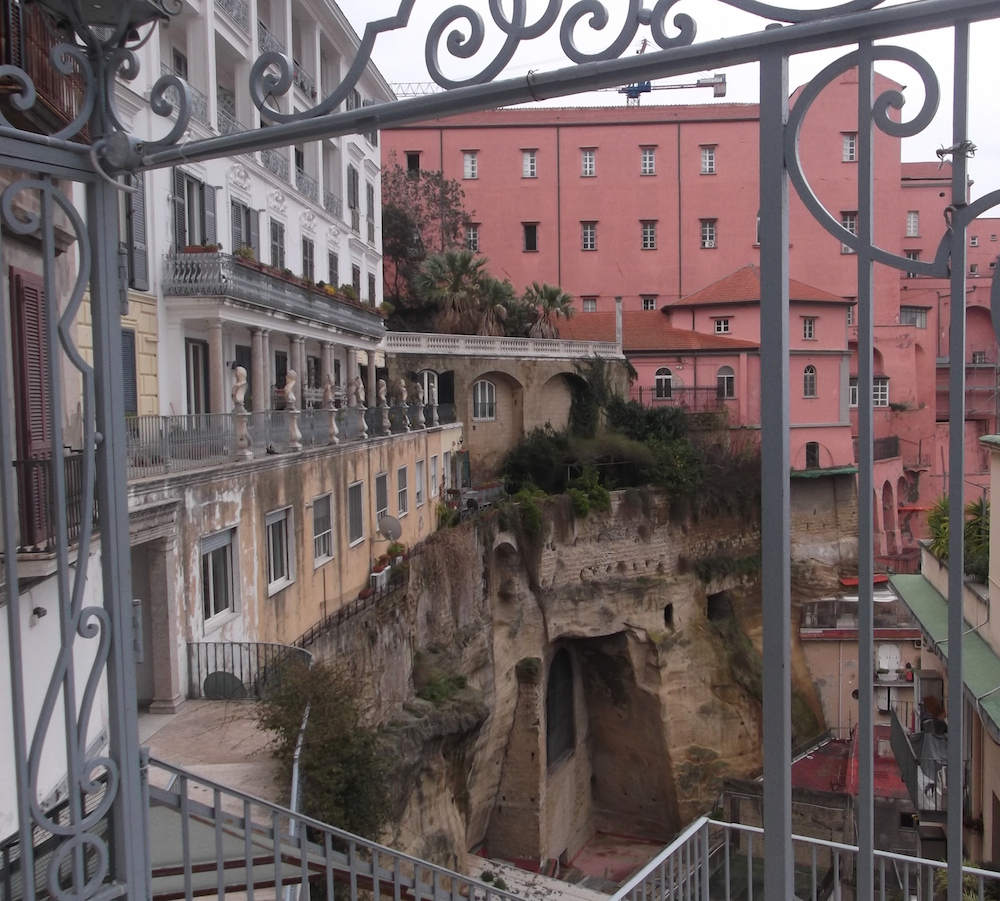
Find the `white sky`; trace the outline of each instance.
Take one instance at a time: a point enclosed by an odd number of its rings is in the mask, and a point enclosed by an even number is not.
[[[1000,66],[989,66],[990,57],[1000,48],[1000,20],[972,25],[971,99],[969,137],[980,149],[970,164],[974,198],[1000,187]],[[431,24],[442,11],[458,4],[459,0],[416,0],[408,27],[379,36],[373,54],[374,62],[388,82],[431,82],[424,60],[424,47]],[[953,38],[950,32],[930,32],[894,42],[917,52],[933,65],[941,83],[941,102],[935,119],[921,135],[903,141],[903,160],[934,160],[936,148],[951,145],[952,48]],[[698,23],[696,42],[760,30],[766,22],[715,0],[679,0],[670,14],[687,13]],[[559,44],[559,24],[572,3],[563,1],[563,11],[554,27],[538,39],[523,43],[500,78],[522,76],[530,70],[547,71],[570,65]],[[442,44],[438,58],[447,77],[468,77],[491,62],[503,36],[490,17],[487,0],[461,0],[483,16],[487,36],[482,49],[469,61],[453,59]],[[585,18],[577,28],[576,41],[591,52],[610,43],[621,29],[627,8],[626,0],[602,0],[612,16],[604,32],[591,31]],[[360,35],[369,21],[396,14],[402,0],[337,0]],[[756,65],[727,68],[728,94],[724,102],[757,102],[758,96]],[[916,72],[896,63],[879,63],[876,69],[910,87],[902,114],[905,120],[918,110],[924,93]],[[790,62],[791,86],[798,86],[842,54],[832,51],[798,56]],[[641,104],[713,102],[711,89],[658,91],[642,97]],[[559,99],[557,106],[625,105],[625,97],[613,92],[590,93]],[[838,0],[783,0],[774,4],[801,8],[832,5]],[[527,0],[529,22],[534,21],[548,4],[548,0]],[[630,52],[636,50],[642,37],[651,37],[649,28],[640,26]],[[702,72],[672,81],[689,82],[712,72]],[[461,19],[446,31],[469,30]],[[1000,216],[1000,206],[987,215]],[[887,0],[886,5],[894,5],[903,0]],[[510,8],[510,0],[503,0],[504,9]]]

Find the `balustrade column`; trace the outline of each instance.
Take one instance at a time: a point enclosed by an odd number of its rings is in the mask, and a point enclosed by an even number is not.
[[[265,409],[265,398],[268,392],[264,381],[264,369],[262,329],[256,328],[251,330],[251,390],[252,410],[257,411]]]
[[[260,329],[261,345],[262,383],[263,403],[257,408],[263,411],[268,411],[272,409],[272,397],[271,386],[272,382],[271,369],[271,354],[269,338],[270,333],[268,329]]]
[[[345,384],[348,384],[358,376],[358,354],[357,349],[352,347],[348,349],[347,356],[347,371],[345,377]]]
[[[375,363],[375,350],[371,347],[367,352],[368,361],[367,366],[366,381],[367,403],[369,407],[374,407],[377,402],[376,361]]]
[[[210,411],[215,414],[226,412],[226,390],[224,370],[222,323],[218,322],[210,324],[209,337]]]

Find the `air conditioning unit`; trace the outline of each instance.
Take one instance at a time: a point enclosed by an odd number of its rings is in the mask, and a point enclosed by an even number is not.
[[[704,248],[713,249],[715,248],[716,244],[715,240],[706,240],[703,245]]]

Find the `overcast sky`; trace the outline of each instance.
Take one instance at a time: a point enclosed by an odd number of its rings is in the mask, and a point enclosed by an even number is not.
[[[970,164],[974,198],[1000,187],[1000,67],[987,65],[1000,47],[1000,21],[972,25],[971,102],[969,136],[980,150]],[[388,82],[431,82],[424,60],[424,43],[433,20],[445,9],[457,5],[457,0],[416,0],[408,28],[379,36],[373,55],[374,62]],[[895,41],[919,53],[933,65],[941,82],[942,101],[932,125],[916,138],[903,140],[903,158],[908,161],[936,159],[935,149],[952,144],[951,110],[953,38],[951,32],[932,32]],[[760,30],[766,22],[715,0],[679,0],[671,13],[689,13],[698,23],[696,42]],[[725,101],[713,101],[711,89],[665,90],[642,96],[642,105],[666,103],[757,102],[757,66],[742,66],[725,69],[729,89]],[[548,71],[571,64],[561,52],[557,25],[541,38],[523,43],[501,77],[523,76],[530,70]],[[462,0],[483,15],[488,36],[481,51],[471,61],[454,60],[443,46],[438,55],[446,75],[453,78],[468,77],[492,60],[502,36],[490,17],[487,0]],[[360,35],[369,21],[396,14],[402,0],[337,0]],[[576,33],[577,44],[592,51],[611,42],[625,21],[626,0],[604,0],[612,18],[604,32],[592,31],[583,20]],[[918,110],[924,93],[915,71],[895,63],[879,63],[877,69],[909,87],[903,118]],[[831,51],[794,57],[790,64],[792,87],[804,82],[841,54]],[[580,94],[558,100],[560,106],[600,105],[623,106],[626,98],[614,92]],[[784,0],[779,5],[801,8],[832,5],[835,0]],[[547,0],[528,0],[528,21],[534,21],[547,4]],[[650,37],[649,29],[640,25],[631,52],[637,50],[642,37]],[[672,81],[689,82],[713,73],[703,72]],[[563,2],[563,15],[573,3]],[[460,20],[455,27],[468,31]],[[890,6],[903,0],[886,0]],[[1000,216],[1000,206],[991,215]]]

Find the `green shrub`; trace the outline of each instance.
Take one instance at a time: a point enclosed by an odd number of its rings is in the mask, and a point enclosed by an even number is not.
[[[578,488],[570,488],[567,492],[572,499],[574,514],[579,518],[586,518],[590,511],[590,501],[586,492]]]
[[[528,536],[536,537],[541,534],[543,525],[541,511],[535,499],[535,494],[530,488],[523,488],[515,494],[514,500],[518,508],[521,526]]]

